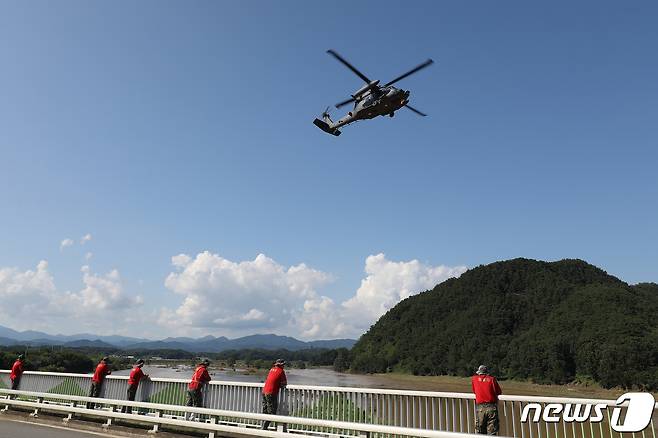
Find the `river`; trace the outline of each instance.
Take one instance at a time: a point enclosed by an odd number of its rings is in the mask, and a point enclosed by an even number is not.
[[[470,377],[436,376],[415,376],[391,373],[387,374],[363,375],[358,374],[338,373],[329,368],[311,368],[305,369],[285,368],[289,384],[328,386],[378,388],[385,389],[417,390],[471,393]],[[537,396],[576,397],[608,399],[616,399],[620,394],[618,389],[603,389],[596,385],[541,385],[528,382],[510,381],[500,381],[504,393],[509,394]],[[256,374],[248,374],[241,370],[235,371],[211,368],[210,372],[214,380],[263,383],[266,376],[267,370],[261,370]],[[172,367],[163,367],[145,366],[143,371],[153,377],[185,379],[190,379],[194,371],[190,368],[178,370]],[[131,370],[123,370],[112,373],[116,375],[128,375]]]
[[[341,373],[336,372],[328,368],[313,368],[303,369],[287,368],[286,373],[289,384],[331,386],[385,388],[385,382],[375,376]],[[247,374],[239,370],[235,372],[230,370],[210,369],[210,373],[214,380],[263,383],[266,375],[266,371],[256,374]],[[190,379],[193,372],[191,368],[180,369],[167,367],[144,366],[143,371],[152,377],[184,379]],[[122,370],[112,373],[116,375],[128,375],[131,370]]]

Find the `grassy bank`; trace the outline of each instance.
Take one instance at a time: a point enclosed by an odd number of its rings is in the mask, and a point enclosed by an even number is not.
[[[626,391],[621,389],[605,389],[595,384],[583,385],[579,384],[565,385],[543,385],[522,381],[505,380],[500,382],[503,392],[510,395],[520,395],[566,397],[576,397],[606,399],[615,399]],[[471,392],[470,378],[447,376],[418,376],[395,373],[370,375],[374,384],[381,388],[453,392]]]

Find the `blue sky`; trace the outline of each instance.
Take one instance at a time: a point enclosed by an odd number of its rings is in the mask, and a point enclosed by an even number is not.
[[[409,292],[468,267],[519,256],[542,259],[582,258],[631,283],[658,280],[658,195],[656,122],[658,114],[657,6],[651,2],[555,2],[539,5],[518,1],[486,2],[362,2],[331,5],[314,2],[162,2],[0,2],[0,194],[2,213],[0,220],[0,288],[7,325],[67,332],[104,329],[124,333],[138,329],[151,336],[179,333],[230,335],[269,331],[309,338],[355,335],[347,310],[344,331],[280,322],[309,304],[329,298],[338,313],[361,291],[362,303],[384,311],[395,302],[377,287],[399,289],[397,274],[423,277],[403,280]],[[333,47],[370,77],[387,81],[431,56],[436,64],[398,84],[411,92],[411,104],[431,116],[422,119],[407,111],[345,128],[340,138],[328,136],[310,123],[326,106],[344,99],[361,86],[360,80],[324,52]],[[285,305],[241,284],[232,289],[209,282],[189,285],[182,276],[209,275],[224,265],[230,278],[243,275],[239,263],[253,261],[263,253],[279,270],[304,264],[310,277],[306,292]],[[228,294],[246,297],[228,313],[249,315],[260,324],[238,323],[225,316],[195,324],[191,301],[203,299],[220,304]],[[20,304],[28,317],[6,306],[15,292],[34,299],[53,301],[53,309],[35,315],[28,301]],[[367,257],[384,253],[389,270],[368,269]],[[188,254],[189,262],[172,267],[172,256]],[[38,282],[33,278],[40,260],[48,261]],[[81,310],[72,317],[66,310],[74,301]],[[274,305],[288,308],[282,315],[268,312]],[[76,243],[60,250],[60,242],[68,237]],[[79,239],[89,232],[94,237],[82,246]],[[295,292],[298,282],[291,286],[274,294]],[[449,270],[439,274],[431,270],[440,265]]]

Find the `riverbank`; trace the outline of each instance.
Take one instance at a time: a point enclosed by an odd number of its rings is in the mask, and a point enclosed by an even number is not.
[[[627,391],[620,389],[605,389],[595,384],[587,385],[543,385],[522,381],[505,380],[499,382],[504,394],[515,395],[543,396],[556,397],[573,397],[607,399],[615,399]],[[378,387],[385,387],[391,389],[403,389],[448,392],[471,392],[471,382],[470,377],[438,376],[418,376],[395,373],[370,375]]]
[[[289,384],[349,387],[364,387],[369,388],[471,393],[470,377],[438,376],[419,376],[397,373],[375,374],[363,374],[339,373],[328,367],[315,367],[306,369],[286,368]],[[538,396],[593,398],[602,399],[615,399],[625,391],[621,389],[605,389],[595,384],[549,385],[543,385],[520,381],[507,380],[499,382],[505,394]],[[236,369],[216,368],[210,367],[210,372],[214,380],[236,381],[261,383],[265,380],[268,369]],[[144,371],[154,377],[189,379],[193,371],[192,367],[180,368],[159,367],[145,366]],[[127,374],[129,370],[115,372],[118,375]]]

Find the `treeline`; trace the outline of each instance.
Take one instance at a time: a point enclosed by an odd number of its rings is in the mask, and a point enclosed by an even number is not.
[[[337,363],[342,365],[337,369],[343,371],[347,369],[343,363],[344,358],[350,354],[346,348],[334,349],[311,349],[292,351],[283,349],[273,350],[257,349],[229,350],[218,353],[192,353],[181,350],[162,349],[158,350],[131,350],[109,349],[100,350],[95,348],[81,347],[77,348],[12,346],[0,351],[0,369],[10,369],[19,354],[25,354],[25,370],[34,371],[66,372],[75,373],[91,373],[102,357],[111,356],[111,370],[129,369],[137,358],[142,358],[149,362],[154,358],[188,361],[192,364],[196,363],[200,358],[207,358],[229,367],[233,367],[237,365],[258,368],[269,368],[276,359],[284,358],[291,368],[305,368],[309,366],[333,366]]]
[[[320,349],[314,348],[294,351],[282,349],[274,350],[256,349],[228,350],[217,353],[207,354],[212,359],[224,362],[229,366],[235,366],[238,362],[242,362],[248,366],[252,366],[258,368],[269,368],[276,359],[281,358],[285,359],[291,367],[298,368],[305,368],[308,366],[333,366],[338,356],[345,355],[348,350],[344,348],[336,349]]]
[[[607,388],[616,387],[658,390],[658,284],[629,285],[593,266],[578,260],[566,260],[550,263],[518,259],[471,269],[458,279],[448,280],[429,291],[406,299],[382,317],[359,341],[352,349],[349,360],[352,370],[363,372],[384,372],[394,370],[421,375],[445,375],[468,376],[482,363],[490,365],[499,377],[559,384],[582,381],[594,381]]]
[[[89,352],[77,351],[70,349],[61,349],[55,350],[48,348],[35,348],[33,347],[28,349],[15,346],[0,352],[0,369],[10,369],[19,354],[25,354],[24,369],[27,371],[42,371],[57,372],[86,373],[91,372],[102,355],[94,355]]]

